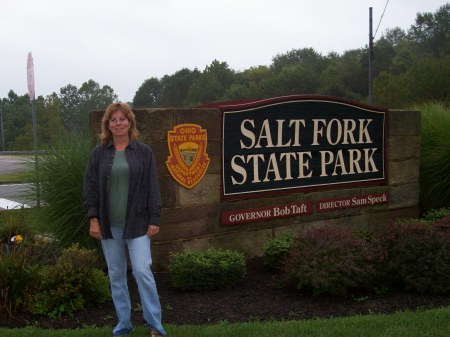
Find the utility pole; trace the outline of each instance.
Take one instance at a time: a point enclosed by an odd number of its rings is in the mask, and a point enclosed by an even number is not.
[[[372,90],[373,84],[372,72],[373,56],[373,30],[372,25],[373,27],[372,20],[372,7],[370,7],[369,10],[369,58],[368,67],[369,71],[368,78],[369,78],[368,101],[369,105],[373,105],[373,94]]]

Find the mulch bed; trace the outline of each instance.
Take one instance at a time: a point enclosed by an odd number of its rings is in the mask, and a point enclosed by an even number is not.
[[[247,261],[247,274],[246,279],[234,288],[210,291],[192,292],[179,291],[171,286],[169,274],[165,273],[155,273],[156,280],[163,310],[163,323],[169,323],[178,325],[187,324],[205,324],[223,321],[232,322],[241,322],[271,320],[303,320],[315,318],[328,318],[373,313],[390,313],[401,310],[414,310],[418,308],[425,309],[450,306],[450,296],[427,295],[404,293],[390,293],[381,295],[365,294],[345,298],[312,296],[300,293],[294,289],[277,288],[271,273],[263,265],[261,258],[255,258]],[[93,308],[88,308],[70,317],[63,317],[57,320],[28,314],[17,314],[14,319],[6,318],[0,318],[0,327],[24,327],[30,325],[53,329],[66,328],[76,328],[86,326],[114,326],[116,319],[112,301]],[[132,319],[135,326],[144,325],[142,313],[139,309],[139,297],[134,280],[130,273],[129,287],[133,303]]]

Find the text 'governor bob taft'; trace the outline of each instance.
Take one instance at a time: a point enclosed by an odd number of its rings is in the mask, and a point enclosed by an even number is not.
[[[223,132],[222,171],[222,198],[241,198],[252,197],[260,193],[289,193],[308,188],[335,188],[349,184],[357,184],[362,185],[386,182],[385,163],[386,110],[365,106],[331,97],[319,96],[286,96],[237,105],[223,105],[218,108],[222,111]]]

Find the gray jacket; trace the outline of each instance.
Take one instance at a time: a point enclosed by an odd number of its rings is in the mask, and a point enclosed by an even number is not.
[[[129,167],[129,188],[124,235],[124,239],[130,239],[146,235],[149,224],[160,225],[161,198],[157,175],[156,164],[154,154],[146,144],[132,140],[125,150],[126,157]],[[99,218],[103,239],[112,238],[109,220],[109,203],[108,196],[109,182],[115,151],[115,146],[111,143],[107,145],[99,145],[92,150],[85,172],[83,192],[84,205],[89,218],[95,217]]]

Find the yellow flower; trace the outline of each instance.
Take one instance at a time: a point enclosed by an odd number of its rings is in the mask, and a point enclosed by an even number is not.
[[[12,243],[13,242],[17,244],[19,244],[22,240],[23,242],[23,237],[21,235],[17,235],[11,238]]]

